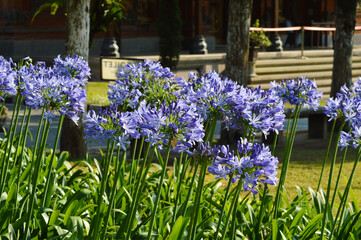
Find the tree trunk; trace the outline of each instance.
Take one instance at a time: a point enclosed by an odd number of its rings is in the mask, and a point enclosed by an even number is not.
[[[228,27],[227,38],[226,72],[226,76],[230,79],[237,82],[241,85],[246,86],[248,81],[248,65],[249,43],[249,32],[252,9],[253,0],[230,0],[229,5]]]
[[[226,63],[225,76],[241,85],[246,86],[248,82],[248,66],[249,44],[249,32],[253,1],[254,0],[230,0],[229,4],[229,8],[227,40],[227,46]],[[235,144],[241,136],[240,132],[233,129],[226,130],[222,126],[220,144]]]
[[[331,96],[336,96],[336,94],[344,84],[351,87],[352,81],[352,53],[353,45],[352,41],[354,33],[354,29],[356,21],[356,0],[336,0],[336,29],[334,45],[334,51],[333,70],[331,92]]]
[[[67,16],[66,31],[67,29],[66,40],[66,54],[71,56],[76,55],[82,56],[87,62],[89,51],[89,43],[90,21],[90,17],[89,13],[90,9],[90,0],[67,0],[67,4],[66,8]],[[86,143],[84,137],[84,128],[82,122],[83,116],[80,116],[80,120],[77,126],[72,120],[65,118],[64,120],[60,142],[60,147],[61,151],[69,151],[71,159],[83,159],[86,157],[87,149]]]

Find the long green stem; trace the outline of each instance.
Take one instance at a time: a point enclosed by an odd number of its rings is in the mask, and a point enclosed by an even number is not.
[[[1,195],[4,190],[5,184],[7,176],[8,168],[10,160],[11,148],[16,131],[18,120],[21,104],[22,97],[18,96],[17,94],[16,102],[13,113],[10,125],[10,129],[8,135],[6,146],[4,150],[4,154],[2,159],[1,166],[2,166],[0,180],[0,193]]]
[[[146,151],[142,166],[139,170],[138,179],[141,179],[140,180],[136,186],[135,190],[132,196],[132,201],[130,211],[126,218],[125,225],[124,229],[123,229],[126,234],[126,239],[130,239],[130,238],[132,227],[133,220],[135,215],[137,206],[140,199],[141,191],[146,182],[146,177],[148,173],[150,167],[150,163],[152,160],[154,151],[154,147],[152,147],[152,153],[150,158],[148,160],[148,156],[151,146],[149,142],[146,147]],[[138,157],[140,158],[140,154]]]
[[[342,216],[344,212],[346,204],[347,204],[347,200],[351,186],[354,175],[357,165],[360,160],[361,156],[361,148],[359,148],[358,154],[356,159],[354,162],[353,169],[352,167],[351,173],[342,197],[340,206],[338,209],[335,219],[337,220],[339,216]],[[339,221],[337,233],[342,225],[342,222],[343,218],[341,217]],[[334,223],[330,232],[330,236],[332,236],[333,233],[336,225],[336,223]]]
[[[122,168],[123,162],[125,161],[126,157],[126,151],[123,151],[121,159],[122,162],[121,163],[117,163],[115,171],[115,174],[113,182],[113,186],[111,190],[111,192],[109,204],[107,211],[104,218],[105,219],[104,228],[100,239],[106,239],[106,230],[108,226],[110,215],[114,202],[119,178]],[[120,147],[121,149],[120,145],[117,150],[117,156],[116,161],[119,161],[120,151]]]
[[[287,133],[287,137],[285,149],[283,162],[281,174],[276,194],[275,198],[274,209],[274,218],[276,218],[278,213],[278,210],[280,202],[280,195],[283,190],[287,173],[287,171],[292,151],[295,136],[298,122],[300,114],[302,108],[301,105],[297,105],[295,109],[294,117],[292,123],[291,132],[289,132],[289,127],[288,125]]]
[[[336,142],[336,144],[333,157],[332,160],[330,169],[326,195],[325,204],[324,213],[322,221],[321,238],[322,240],[324,236],[327,214],[329,206],[329,200],[331,188],[333,173],[334,168],[336,160],[338,147],[339,142],[342,130],[346,122],[343,122],[340,127],[337,137]],[[331,218],[333,217],[331,216],[330,216]]]
[[[138,139],[135,139],[134,142],[132,150],[132,154],[130,170],[129,179],[128,177],[129,185],[133,184],[132,183],[133,175],[134,170],[135,172],[134,168],[138,166],[135,166],[135,157],[138,143]]]
[[[271,154],[273,155],[277,145],[278,137],[279,134],[275,134],[274,137],[273,145],[271,150]],[[282,135],[281,138],[283,137]]]
[[[335,198],[337,194],[339,181],[342,173],[344,163],[346,158],[348,147],[345,147],[343,154],[342,161],[341,159],[340,167],[336,180],[334,192],[331,202],[330,206],[331,210],[333,207],[333,203],[334,205]]]
[[[216,232],[214,236],[216,240],[218,237],[219,232],[221,225],[223,216],[225,211],[225,207],[228,200],[228,196],[230,188],[230,187],[232,184],[233,173],[230,177],[229,175],[228,185],[227,183],[226,191],[223,202],[221,211],[219,216],[219,220],[217,226]]]
[[[191,225],[190,238],[192,240],[194,240],[196,235],[196,231],[197,221],[201,203],[204,181],[207,169],[207,163],[202,163],[200,172],[196,194],[194,201],[193,214],[194,214],[191,220],[191,222],[190,227]]]
[[[28,112],[27,120],[25,128],[25,133],[21,143],[21,151],[19,159],[19,166],[17,176],[17,194],[19,193],[20,175],[21,177],[22,169],[22,165],[24,152],[26,141],[27,134],[26,133],[28,132],[32,109],[30,108]],[[16,209],[18,206],[18,202],[16,198]]]
[[[34,168],[34,172],[32,176],[31,193],[29,205],[28,213],[25,230],[25,235],[26,235],[30,234],[29,229],[29,227],[33,211],[34,204],[35,200],[35,195],[37,187],[37,181],[40,169],[43,156],[45,147],[46,146],[47,138],[49,132],[50,124],[48,120],[46,120],[43,132],[43,136],[41,140],[41,144],[39,153],[36,157],[36,161],[31,164],[35,164],[33,170]]]
[[[196,176],[197,176],[197,172],[199,164],[195,164],[194,170],[190,184],[189,183],[190,188],[189,188],[187,196],[184,202],[183,201],[183,206],[182,210],[179,215],[182,216],[184,216],[185,212],[186,212],[189,201],[190,201],[193,190],[193,188]],[[191,170],[192,172],[192,169]]]
[[[140,178],[143,171],[143,170],[147,161],[146,162],[150,149],[150,143],[147,143],[146,147],[145,154],[143,157],[143,162],[142,166],[140,170],[137,174],[138,167],[139,167],[143,152],[143,148],[145,140],[145,138],[142,138],[141,141],[140,146],[138,150],[138,155],[135,166],[133,176],[131,180],[132,181],[131,184],[134,184],[135,179],[137,179],[137,176],[138,174]]]
[[[43,198],[42,203],[42,207],[45,207],[46,201],[48,197],[47,195],[49,190],[49,186],[51,178],[50,177],[52,173],[53,169],[53,165],[57,148],[60,135],[62,126],[64,119],[65,115],[61,115],[59,121],[56,135],[53,147],[52,155],[49,164],[48,169],[48,173],[46,179],[46,183]]]
[[[207,131],[204,142],[208,142],[207,141],[211,143],[212,143],[214,135],[217,122],[217,119],[215,118],[213,118],[211,122],[210,128],[209,131]]]
[[[17,162],[17,160],[19,148],[23,140],[23,138],[26,138],[27,132],[27,130],[24,135],[24,129],[25,121],[27,118],[25,116],[28,109],[28,107],[26,107],[24,111],[24,113],[22,119],[20,128],[20,132],[18,134],[19,138],[17,142],[14,154],[14,159],[13,164],[11,168],[14,168],[16,166]]]
[[[103,167],[100,192],[99,190],[98,194],[97,205],[97,209],[95,217],[94,222],[92,222],[92,226],[90,235],[94,240],[98,239],[99,233],[99,229],[101,224],[100,222],[101,218],[101,214],[103,202],[103,198],[108,178],[108,174],[115,145],[115,142],[109,139],[108,142],[107,147],[107,151],[106,156],[104,160]]]
[[[236,206],[238,202],[241,189],[242,189],[242,181],[239,180],[237,186],[237,188],[230,207],[229,210],[226,220],[223,230],[222,236],[221,240],[224,240],[225,238],[228,226],[231,215],[233,215],[233,211],[237,211],[237,206]]]
[[[166,156],[166,158],[164,162],[160,180],[158,186],[154,208],[152,213],[150,223],[147,239],[148,240],[150,239],[153,231],[153,227],[155,219],[159,205],[161,192],[166,171],[170,153],[171,145],[171,137],[167,145]]]
[[[332,125],[332,129],[330,135],[327,149],[324,157],[321,171],[320,176],[317,187],[317,192],[318,192],[320,188],[323,175],[325,164],[327,160],[333,137],[334,131],[336,124],[337,120],[334,120]]]
[[[35,156],[36,155],[39,142],[40,134],[41,136],[41,131],[42,129],[44,116],[45,108],[43,108],[42,111],[41,118],[40,116],[40,121],[38,127],[37,134],[35,140],[33,151],[33,156]]]
[[[175,203],[172,219],[172,223],[171,226],[173,226],[175,222],[177,216],[178,210],[178,204],[180,197],[181,194],[180,193],[182,184],[183,184],[186,172],[187,168],[188,169],[190,161],[188,159],[188,153],[185,158],[184,164],[182,164],[183,157],[183,153],[182,151],[181,156],[179,162],[179,172],[181,167],[181,170],[180,175],[177,179],[177,185]]]

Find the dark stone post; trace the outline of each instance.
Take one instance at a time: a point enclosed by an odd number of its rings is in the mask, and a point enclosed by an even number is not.
[[[202,34],[202,15],[201,4],[202,0],[195,0],[195,10],[196,14],[195,23],[195,37],[192,44],[190,53],[193,54],[206,54],[208,53],[207,46],[204,36]]]

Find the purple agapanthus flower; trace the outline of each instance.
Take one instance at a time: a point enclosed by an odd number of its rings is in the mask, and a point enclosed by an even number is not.
[[[76,83],[80,85],[81,86],[85,86],[91,74],[90,72],[90,68],[87,61],[84,60],[83,57],[75,55],[73,56],[66,56],[64,60],[58,55],[54,60],[53,72],[57,75],[59,75],[76,80]]]
[[[258,132],[262,132],[266,136],[272,131],[278,133],[278,131],[282,130],[285,118],[284,109],[284,105],[281,99],[271,91],[265,91],[260,89],[260,87],[254,89],[241,87],[234,96],[227,99],[231,107],[230,118],[231,127],[236,128],[242,128],[246,125],[253,133]]]
[[[81,58],[75,56],[72,58],[68,57],[61,64],[59,56],[56,60],[53,68],[47,68],[45,64],[39,63],[35,65],[25,65],[19,68],[17,72],[18,78],[18,86],[25,98],[25,103],[29,106],[36,109],[45,108],[45,117],[51,121],[56,113],[64,114],[76,123],[79,121],[79,114],[84,112],[84,110],[86,99],[86,93],[83,85],[86,83],[89,72],[85,69],[83,72],[76,70],[78,66],[87,66],[87,63],[82,62]],[[74,63],[74,70],[69,64]],[[75,73],[70,73],[72,71]]]
[[[243,182],[243,187],[245,191],[251,190],[254,194],[258,193],[256,189],[257,185],[260,183],[272,185],[276,185],[278,180],[276,176],[277,172],[278,159],[272,155],[268,147],[255,143],[248,142],[247,139],[240,139],[237,145],[237,153],[230,151],[228,146],[221,146],[221,153],[207,170],[218,178],[222,177],[227,179],[227,176],[232,176],[232,182],[241,181]]]
[[[339,148],[340,146],[342,150],[344,147],[351,146],[355,148],[359,147],[361,144],[361,125],[358,125],[354,124],[349,127],[351,128],[348,134],[342,130],[339,142]]]
[[[156,146],[160,149],[167,145],[171,141],[172,150],[179,152],[184,151],[194,146],[197,142],[201,142],[205,134],[204,133],[202,118],[195,112],[195,106],[187,104],[182,100],[178,100],[170,103],[163,102],[159,108],[149,106],[145,101],[141,102],[137,112],[140,118],[140,127],[142,136],[145,137],[145,141],[149,142]]]
[[[350,123],[352,125],[358,126],[361,125],[361,88],[360,86],[361,82],[360,77],[349,89],[346,85],[342,86],[339,93],[336,94],[336,97],[329,98],[324,109],[324,113],[329,117],[329,121],[339,119],[343,120]]]
[[[238,84],[226,78],[222,78],[219,74],[213,71],[211,71],[205,74],[197,76],[195,73],[191,72],[188,80],[181,79],[177,82],[179,89],[176,94],[183,97],[185,100],[196,104],[197,110],[206,121],[209,118],[215,118],[221,120],[225,120],[227,115],[231,108],[227,100],[232,96],[236,94],[236,92],[239,88]]]
[[[176,91],[174,81],[176,76],[167,68],[163,68],[159,62],[155,62],[148,60],[138,64],[126,64],[124,69],[120,69],[118,76],[118,80],[116,80],[114,84],[109,84],[108,97],[111,104],[128,107],[135,109],[138,107],[140,102],[144,100],[153,106],[158,105],[165,101],[169,102],[176,99],[176,96],[172,93]]]
[[[9,96],[16,95],[17,92],[15,82],[16,75],[15,71],[13,71],[11,64],[12,64],[12,60],[10,59],[9,61],[4,58],[5,57],[0,56],[0,102],[4,101],[4,97]]]
[[[137,112],[119,112],[115,107],[111,107],[101,111],[97,114],[93,111],[88,112],[88,113],[83,121],[84,125],[84,131],[86,138],[92,138],[97,139],[101,142],[107,139],[112,139],[117,145],[121,147],[125,150],[130,143],[130,138],[134,138],[136,139],[140,137],[138,119],[139,121],[139,117]]]
[[[312,81],[304,77],[301,78],[284,80],[277,84],[276,82],[271,82],[271,90],[275,92],[285,103],[288,102],[292,105],[302,105],[311,107],[316,110],[318,108],[320,100],[323,94],[317,90],[317,86],[315,81]]]

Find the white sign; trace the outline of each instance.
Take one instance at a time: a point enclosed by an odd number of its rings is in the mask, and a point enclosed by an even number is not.
[[[133,63],[135,64],[143,60],[139,59],[129,59],[109,58],[102,58],[100,59],[101,69],[101,79],[104,80],[108,80],[113,81],[118,79],[117,74],[121,68],[124,68],[126,64]]]

